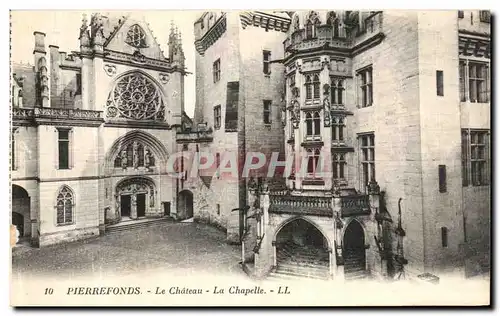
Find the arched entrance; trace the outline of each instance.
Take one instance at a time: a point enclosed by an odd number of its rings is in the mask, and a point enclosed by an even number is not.
[[[193,193],[188,190],[184,190],[179,192],[178,197],[178,206],[177,213],[178,217],[180,220],[192,218],[194,216],[193,209]]]
[[[19,232],[19,237],[31,236],[30,217],[30,198],[26,190],[20,186],[16,185],[12,185],[12,224],[15,225]]]
[[[118,218],[125,219],[136,219],[146,217],[151,214],[154,215],[155,213],[157,202],[156,203],[157,195],[156,188],[154,183],[151,179],[143,177],[132,177],[123,180],[116,185],[116,213]]]
[[[365,241],[364,230],[360,223],[356,220],[352,220],[346,228],[344,233],[343,242],[344,271],[345,275],[363,273],[366,269],[365,246]]]
[[[275,243],[276,247],[276,271],[280,273],[319,278],[327,278],[329,270],[329,260],[328,241],[319,229],[305,219],[300,218],[296,218],[287,223],[280,229],[276,235]]]

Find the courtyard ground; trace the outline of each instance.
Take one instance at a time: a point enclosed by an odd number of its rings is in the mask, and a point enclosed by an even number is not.
[[[239,275],[243,274],[239,264],[240,258],[240,246],[226,244],[226,234],[205,224],[164,222],[159,225],[110,233],[93,239],[50,246],[38,249],[24,246],[13,249],[12,258],[12,276],[27,276],[55,275],[59,278],[84,276],[115,275],[133,274],[150,270],[164,269],[181,274],[190,273],[205,273],[227,275]]]

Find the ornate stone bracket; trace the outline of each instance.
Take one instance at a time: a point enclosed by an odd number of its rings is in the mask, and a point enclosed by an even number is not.
[[[169,82],[170,78],[169,74],[164,73],[160,73],[159,75],[159,79],[162,84],[165,84]]]
[[[376,195],[380,194],[380,187],[374,178],[372,178],[369,183],[368,186],[368,194],[371,195]]]
[[[107,75],[111,77],[115,75],[117,70],[116,71],[116,66],[114,65],[109,64],[105,64],[104,67],[104,69]]]

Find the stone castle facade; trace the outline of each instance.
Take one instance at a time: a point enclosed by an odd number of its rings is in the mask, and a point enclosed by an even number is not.
[[[171,30],[168,58],[164,56],[146,22],[93,15],[89,25],[84,20],[80,33],[81,51],[67,55],[51,45],[47,53],[43,33],[35,33],[34,67],[16,65],[12,82],[13,128],[12,149],[13,221],[37,244],[42,245],[105,233],[106,227],[129,218],[172,216],[180,220],[190,218],[216,225],[227,232],[227,241],[243,245],[242,266],[251,276],[264,277],[282,274],[304,274],[336,279],[371,276],[383,278],[449,273],[475,274],[489,264],[490,216],[490,17],[488,11],[378,11],[218,12],[203,12],[195,22],[196,102],[193,120],[184,114],[184,55],[178,34]],[[248,176],[226,177],[220,170],[230,152],[243,164],[249,152],[260,152],[269,159],[276,152],[291,175],[268,178],[267,171],[257,170]],[[213,169],[188,176],[191,161],[177,165],[185,174],[178,179],[168,176],[165,163],[173,153],[213,153]],[[302,158],[283,161],[289,156]]]
[[[259,277],[276,274],[300,274],[298,266],[312,265],[319,275],[335,278],[373,276],[393,278],[409,275],[452,273],[473,274],[488,265],[490,205],[490,148],[490,36],[489,11],[412,12],[398,11],[343,11],[255,12],[206,12],[195,22],[197,94],[195,121],[204,131],[203,142],[197,141],[196,130],[185,135],[185,150],[198,151],[205,147],[215,151],[238,150],[240,156],[256,149],[265,152],[280,150],[286,155],[305,157],[301,174],[296,173],[302,161],[287,162],[292,174],[286,178],[270,179],[259,173],[253,178],[239,178],[232,186],[220,181],[218,172],[207,181],[189,179],[184,184],[194,191],[195,219],[213,222],[227,229],[229,241],[241,238],[244,249],[243,267],[249,273]],[[317,176],[317,167],[322,155],[329,157],[326,176]],[[237,93],[231,93],[235,82],[239,83]]]

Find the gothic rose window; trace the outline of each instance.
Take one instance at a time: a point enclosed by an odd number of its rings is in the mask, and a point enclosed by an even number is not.
[[[107,116],[111,118],[121,118],[137,120],[155,120],[162,121],[164,118],[164,104],[161,94],[156,85],[152,80],[140,73],[136,72],[123,76],[116,84],[109,95],[107,103]]]
[[[73,209],[74,205],[73,198],[73,194],[71,190],[67,186],[63,186],[59,191],[57,198],[56,204],[57,220],[57,224],[60,225],[69,224],[73,223]]]
[[[130,27],[128,32],[127,33],[126,40],[124,41],[130,45],[137,48],[143,48],[147,47],[146,40],[146,35],[144,31],[139,25],[135,24]]]

